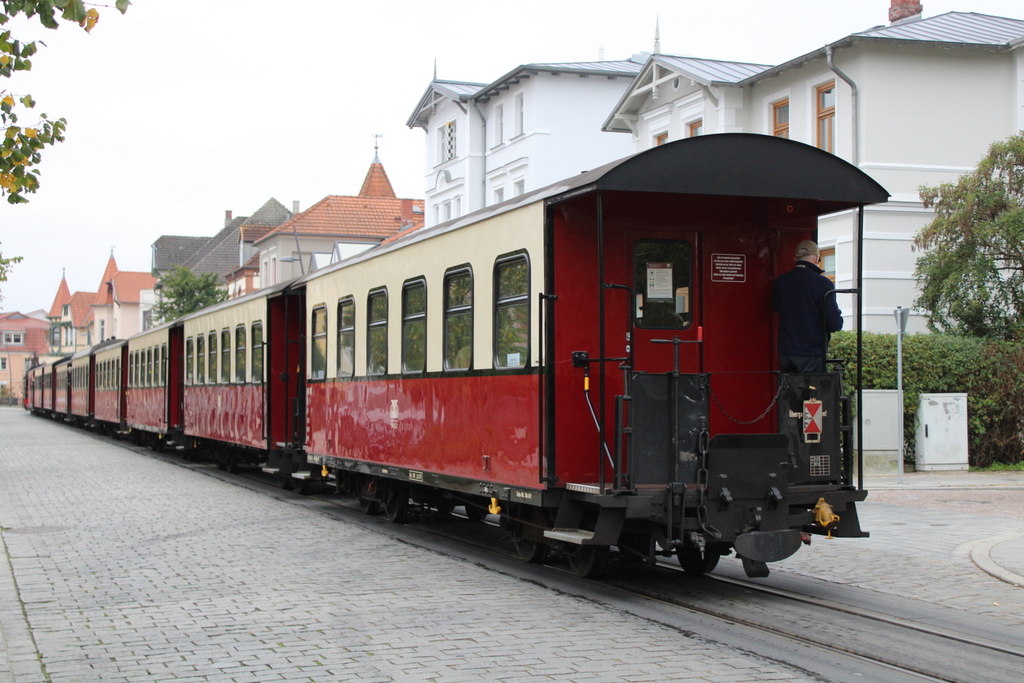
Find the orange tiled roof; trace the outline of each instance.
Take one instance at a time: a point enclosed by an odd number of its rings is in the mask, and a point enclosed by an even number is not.
[[[157,278],[153,277],[150,273],[125,271],[117,274],[114,278],[114,284],[115,292],[119,302],[124,303],[139,303],[141,298],[141,290],[152,290],[158,282]]]
[[[56,295],[47,317],[58,318],[62,315],[62,306],[70,301],[71,295],[65,277],[63,276]]]
[[[423,224],[423,200],[375,197],[329,195],[262,238],[267,239],[272,235],[294,231],[307,236],[356,237],[376,239],[388,238],[413,224]],[[418,207],[420,212],[414,213],[414,207]]]
[[[73,326],[79,328],[84,326],[88,315],[92,311],[91,307],[97,296],[91,292],[76,292],[70,298],[69,302]]]
[[[396,196],[382,164],[376,159],[371,164],[363,183],[359,193],[359,197],[374,197],[395,198]]]

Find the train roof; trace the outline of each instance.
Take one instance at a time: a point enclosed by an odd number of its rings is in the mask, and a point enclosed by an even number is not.
[[[555,204],[590,192],[611,191],[805,200],[815,204],[819,216],[870,204],[886,202],[890,195],[882,186],[861,170],[835,155],[805,144],[782,138],[748,133],[724,133],[682,139],[652,148],[447,222],[419,229],[293,281],[300,284],[331,272],[540,201]]]

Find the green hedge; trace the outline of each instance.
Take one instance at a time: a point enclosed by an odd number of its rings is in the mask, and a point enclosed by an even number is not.
[[[985,468],[995,462],[1014,463],[1024,459],[1024,349],[1020,344],[934,334],[905,335],[903,342],[904,431],[908,457],[913,453],[916,414],[921,393],[967,393],[970,465]],[[863,343],[864,389],[896,389],[896,334],[865,333]],[[832,336],[829,357],[848,359],[847,376],[851,389],[856,379],[856,333],[840,332]]]

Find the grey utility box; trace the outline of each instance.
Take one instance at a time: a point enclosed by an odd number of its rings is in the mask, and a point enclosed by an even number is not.
[[[968,406],[966,393],[950,393],[948,394],[921,394],[916,423],[916,470],[921,471],[937,471],[968,470]]]
[[[892,474],[897,472],[901,432],[899,424],[899,398],[897,390],[863,390],[864,471],[869,474]]]

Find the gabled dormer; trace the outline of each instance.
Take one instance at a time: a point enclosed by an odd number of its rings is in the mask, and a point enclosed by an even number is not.
[[[652,54],[602,126],[605,132],[628,132],[634,136],[637,151],[678,139],[709,133],[739,132],[743,130],[739,116],[744,104],[743,90],[738,84],[771,67],[767,65],[658,54]]]

